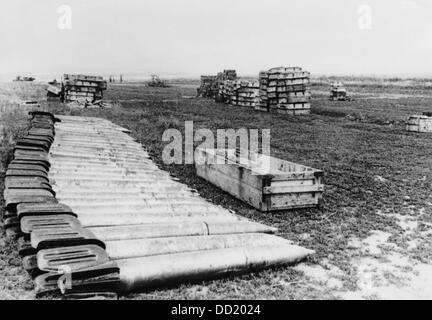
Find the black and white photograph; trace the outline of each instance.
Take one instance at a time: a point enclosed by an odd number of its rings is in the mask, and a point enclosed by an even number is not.
[[[163,319],[229,318],[233,315],[259,319],[274,309],[265,303],[309,300],[432,300],[432,1],[424,0],[0,0],[0,300],[114,300],[164,303],[158,314]]]

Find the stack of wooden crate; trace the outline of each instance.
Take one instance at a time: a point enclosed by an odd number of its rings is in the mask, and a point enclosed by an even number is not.
[[[267,92],[268,86],[268,79],[269,75],[267,71],[261,71],[259,74],[259,99],[257,105],[255,106],[255,110],[262,111],[269,111],[268,96]]]
[[[293,115],[306,114],[310,114],[310,92],[308,86],[310,79],[310,73],[301,69],[300,67],[280,67],[260,72],[259,77],[259,102],[254,109],[258,110],[274,112]]]
[[[218,89],[218,93],[217,97],[216,102],[222,102],[227,104],[231,104],[231,100],[234,94],[235,89],[236,85],[236,81],[230,80],[224,80],[219,84]]]
[[[241,106],[254,108],[257,104],[259,100],[259,86],[258,82],[254,81],[240,80],[224,80],[219,86],[219,101],[235,106]]]
[[[432,116],[430,116],[430,113],[425,113],[422,115],[413,115],[409,117],[408,118],[406,122],[406,130],[408,131],[425,133],[430,132],[432,132]]]
[[[198,96],[203,97],[215,98],[216,100],[220,100],[221,96],[219,95],[220,87],[223,86],[224,82],[228,80],[237,80],[237,75],[235,70],[228,69],[218,73],[216,76],[212,75],[206,75],[208,76],[202,75],[201,78],[201,82],[200,86],[197,91],[198,91]]]
[[[231,69],[227,69],[222,72],[218,73],[217,78],[218,76],[218,79],[223,81],[224,80],[235,80],[237,79],[237,75],[236,70]]]
[[[97,100],[101,100],[103,97],[103,91],[107,89],[107,83],[102,77],[96,76],[80,75],[64,74],[62,86],[63,90],[63,101],[68,102],[82,100],[93,102]]]
[[[201,81],[200,86],[197,90],[198,96],[203,97],[205,97],[214,98],[217,90],[218,88],[216,83],[216,79],[217,77],[213,75],[202,75],[201,77]]]
[[[234,89],[234,94],[231,99],[231,104],[237,106],[249,107],[253,108],[257,105],[259,98],[259,86],[258,82],[241,80],[242,81],[237,81],[235,91]]]

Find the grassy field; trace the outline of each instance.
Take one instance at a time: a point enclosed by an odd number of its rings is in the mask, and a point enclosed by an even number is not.
[[[349,79],[347,88],[355,100],[351,102],[335,102],[327,100],[329,79],[319,77],[312,86],[313,102],[312,115],[299,117],[262,113],[243,108],[217,104],[207,99],[193,98],[199,83],[191,81],[176,81],[171,88],[148,88],[139,83],[110,84],[105,98],[113,102],[114,108],[73,110],[57,102],[47,102],[47,108],[57,113],[103,117],[130,129],[134,137],[146,147],[161,168],[170,172],[210,201],[231,209],[244,216],[279,228],[280,235],[304,246],[316,250],[316,255],[307,262],[293,268],[281,268],[235,278],[192,284],[127,296],[136,299],[256,299],[407,298],[432,298],[432,291],[424,284],[432,280],[432,197],[431,193],[432,163],[430,152],[432,145],[432,135],[405,132],[404,119],[409,115],[432,110],[432,88],[427,80],[401,80]],[[271,155],[324,170],[326,188],[323,208],[286,211],[268,214],[261,213],[223,192],[195,175],[193,165],[163,165],[161,155],[165,143],[161,141],[162,133],[168,128],[184,129],[184,121],[194,120],[194,129],[251,128],[271,129]],[[0,239],[0,296],[15,298],[31,296],[31,281],[14,263],[16,256],[4,234]],[[34,84],[27,90],[0,90],[3,104],[13,97],[19,102],[29,96],[43,100],[43,86]],[[9,275],[12,269],[18,275]]]
[[[24,83],[2,83],[0,86],[0,191],[3,195],[5,169],[12,156],[12,149],[15,140],[25,134],[28,125],[27,112],[31,109],[22,105],[25,101],[38,100],[45,95],[44,86]],[[28,274],[23,270],[21,260],[17,252],[17,246],[15,242],[7,238],[3,226],[1,219],[0,221],[0,300],[7,299],[30,299],[34,297],[33,291],[33,282]],[[4,207],[3,196],[0,197],[1,216],[3,215]]]

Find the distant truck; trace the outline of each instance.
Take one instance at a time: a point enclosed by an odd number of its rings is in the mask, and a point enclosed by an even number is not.
[[[34,77],[30,77],[24,76],[25,77],[19,76],[18,76],[12,81],[19,82],[32,82],[36,79]]]
[[[159,76],[157,75],[151,75],[151,81],[146,84],[150,87],[160,87],[165,88],[170,86],[165,82],[166,81],[161,80]]]
[[[342,82],[338,81],[339,82],[334,82],[331,84],[330,93],[330,100],[337,101],[349,101],[352,99],[347,94],[346,88],[344,86]]]

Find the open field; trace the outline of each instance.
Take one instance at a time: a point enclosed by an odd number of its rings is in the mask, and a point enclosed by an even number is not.
[[[406,81],[380,81],[372,79],[354,79],[346,83],[347,90],[355,100],[351,102],[335,102],[327,100],[328,86],[325,78],[319,78],[312,86],[312,115],[299,117],[285,115],[261,113],[249,109],[217,104],[207,99],[194,98],[198,81],[176,81],[171,88],[149,88],[140,83],[110,84],[105,97],[115,103],[113,109],[90,109],[72,110],[56,101],[46,103],[49,110],[57,113],[103,117],[132,130],[132,135],[145,146],[159,165],[199,192],[204,197],[244,216],[279,228],[280,235],[317,252],[314,258],[293,268],[276,269],[234,278],[187,285],[128,296],[135,299],[223,299],[245,299],[416,298],[432,298],[432,289],[428,285],[432,280],[432,159],[429,152],[432,147],[432,134],[407,133],[403,122],[406,116],[432,110],[432,86],[426,80]],[[168,128],[184,129],[184,121],[194,120],[194,129],[251,128],[271,129],[273,156],[325,170],[324,208],[286,211],[268,214],[263,214],[223,192],[195,175],[193,165],[163,165],[161,155],[165,143],[161,141],[162,133]],[[17,263],[17,257],[2,228],[0,242],[0,298],[32,298],[32,285],[29,278]],[[0,84],[0,102],[18,109],[20,100],[32,99],[45,100],[42,84],[28,84],[15,89],[12,84]],[[3,122],[6,128],[11,123]]]

